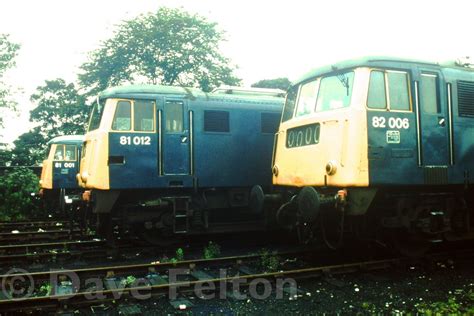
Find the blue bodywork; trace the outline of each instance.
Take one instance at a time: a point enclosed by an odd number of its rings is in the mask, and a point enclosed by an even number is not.
[[[76,175],[79,171],[80,167],[80,159],[82,150],[81,148],[83,141],[83,136],[79,135],[71,135],[69,136],[61,136],[54,138],[48,142],[48,145],[54,144],[63,145],[73,145],[77,147],[76,158],[74,161],[53,161],[52,166],[53,178],[53,189],[78,189],[79,187],[76,179]]]
[[[53,188],[57,188],[72,189],[79,188],[79,186],[76,179],[76,175],[79,170],[79,162],[57,162],[53,163]]]
[[[195,90],[171,87],[149,86],[131,86],[104,92],[100,97],[109,98],[153,100],[156,104],[157,132],[109,132],[109,161],[110,189],[146,189],[169,188],[221,188],[250,187],[257,184],[269,187],[271,183],[271,160],[274,134],[278,125],[283,104],[283,98],[264,96],[253,96],[208,94]],[[167,107],[170,102],[178,102],[183,104],[183,127],[181,132],[167,132],[164,125],[167,113]],[[228,113],[229,131],[204,131],[205,111],[224,111]],[[262,113],[269,114],[274,122],[275,129],[270,132],[262,132]],[[123,146],[120,141],[124,137],[130,137],[130,142]],[[219,124],[223,122],[213,122]]]
[[[387,57],[383,56],[375,56],[345,61],[312,70],[297,80],[295,84],[303,83],[313,78],[335,72],[342,72],[361,67],[368,67],[377,69],[408,72],[410,80],[409,84],[412,109],[406,112],[373,110],[367,109],[368,150],[369,168],[369,186],[424,185],[462,184],[473,183],[471,178],[474,171],[474,69],[451,62],[443,63]],[[436,76],[438,113],[429,113],[421,108],[421,97],[416,87],[420,82],[422,74]],[[390,128],[388,124],[390,119],[408,120],[409,128]],[[384,119],[385,127],[377,128],[373,126],[374,117]],[[458,92],[463,91],[464,108],[460,111]],[[464,81],[463,87],[458,85]],[[399,142],[394,141],[399,136]]]
[[[467,113],[460,113],[458,99],[459,81],[471,82],[474,87],[474,70],[459,67],[425,63],[396,61],[375,61],[366,63],[370,66],[385,69],[406,71],[410,77],[410,87],[412,107],[412,112],[368,111],[368,127],[369,183],[376,186],[409,185],[444,185],[449,184],[462,185],[473,181],[468,178],[474,171],[474,98],[470,102],[473,112]],[[437,113],[430,113],[421,107],[421,98],[418,87],[422,73],[437,76]],[[391,128],[387,125],[390,119],[407,119],[409,123],[409,128]],[[385,128],[374,128],[373,123],[374,118],[384,117],[386,124]]]

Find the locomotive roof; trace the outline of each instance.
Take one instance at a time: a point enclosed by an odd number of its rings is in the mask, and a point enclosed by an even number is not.
[[[99,98],[105,98],[120,97],[127,96],[133,94],[155,94],[178,95],[187,95],[195,97],[204,93],[200,89],[194,88],[172,86],[156,85],[126,85],[122,86],[112,87],[107,89],[103,91],[99,94]]]
[[[63,136],[59,136],[52,139],[47,143],[48,145],[53,144],[82,144],[82,143],[84,140],[84,135],[67,135]]]
[[[266,95],[256,91],[255,94],[251,94],[248,89],[245,93],[226,94],[221,92],[219,93],[207,93],[197,88],[171,86],[157,85],[127,85],[125,86],[121,86],[109,88],[99,94],[99,99],[112,98],[131,98],[143,95],[166,95],[183,96],[188,99],[193,100],[199,99],[212,100],[216,101],[221,100],[241,102],[245,100],[257,103],[275,102],[280,101],[281,103],[284,97],[278,97]]]
[[[312,70],[301,77],[292,84],[298,84],[307,80],[329,73],[341,70],[359,67],[387,67],[402,68],[408,64],[417,64],[423,66],[432,66],[440,68],[449,68],[467,71],[474,71],[474,69],[469,67],[464,67],[453,61],[443,62],[439,62],[423,60],[381,56],[369,56],[360,58],[348,60],[329,65],[323,66]]]

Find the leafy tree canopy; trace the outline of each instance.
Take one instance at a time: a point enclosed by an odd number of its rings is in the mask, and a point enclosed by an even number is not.
[[[21,135],[14,142],[15,147],[10,152],[10,156],[5,158],[9,158],[9,163],[13,166],[32,166],[40,163],[44,159],[46,155],[45,151],[47,142],[49,140],[42,136],[40,132],[40,127],[36,127],[28,132]]]
[[[101,48],[90,53],[89,60],[81,66],[83,73],[78,76],[82,87],[89,90],[87,94],[92,95],[110,86],[128,83],[147,83],[199,87],[207,92],[220,84],[233,85],[238,85],[241,81],[233,75],[234,67],[230,65],[230,61],[219,52],[219,44],[224,40],[223,33],[217,29],[217,24],[209,21],[204,17],[197,15],[192,15],[180,9],[160,8],[157,12],[139,16],[132,20],[121,22],[113,37],[103,42]]]
[[[3,76],[6,71],[16,65],[14,60],[17,55],[21,45],[11,42],[9,39],[9,35],[5,34],[0,34],[0,77]]]
[[[14,101],[9,98],[11,92],[11,88],[3,82],[3,77],[6,71],[11,68],[15,66],[15,57],[17,56],[20,45],[12,42],[9,40],[9,36],[6,34],[0,34],[0,110],[3,111],[7,108],[14,108],[16,104]],[[0,118],[0,127],[4,126],[3,125],[3,114]]]
[[[85,104],[85,99],[77,91],[73,83],[67,83],[63,79],[47,80],[44,85],[38,87],[36,93],[31,96],[31,100],[38,106],[30,112],[30,120],[35,123],[39,123],[40,128],[39,131],[42,136],[48,139],[60,135],[81,134],[85,133],[85,127],[89,109]]]
[[[12,150],[12,165],[33,165],[39,163],[44,156],[47,142],[54,137],[62,135],[81,134],[85,134],[85,127],[88,115],[89,109],[85,104],[85,98],[78,93],[73,83],[67,83],[62,79],[45,81],[45,85],[38,87],[36,93],[31,96],[32,102],[36,103],[37,107],[30,112],[30,121],[39,124],[27,133],[23,134],[14,142],[16,148]]]
[[[39,214],[39,207],[31,197],[31,193],[36,193],[39,189],[38,177],[30,170],[26,168],[18,168],[18,169],[8,172],[0,177],[0,202],[0,221],[17,220],[24,220],[39,217],[45,214]]]
[[[261,80],[251,85],[251,87],[262,88],[266,88],[281,89],[285,91],[288,89],[291,83],[288,78],[284,77],[283,78],[269,79],[267,79]]]

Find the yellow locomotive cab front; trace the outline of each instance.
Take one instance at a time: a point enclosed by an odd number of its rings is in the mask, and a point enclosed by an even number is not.
[[[56,144],[52,144],[47,158],[42,162],[42,169],[41,174],[40,181],[39,181],[41,189],[53,189],[53,171],[52,173],[53,165],[53,159],[54,153],[56,150]]]
[[[297,187],[312,186],[357,187],[365,187],[369,185],[367,150],[367,118],[365,106],[366,89],[357,89],[357,86],[367,84],[367,69],[362,68],[335,75],[313,79],[293,88],[288,94],[285,111],[276,140],[275,153],[273,169],[273,184],[280,186],[293,186]]]
[[[89,189],[108,190],[110,187],[109,183],[108,156],[108,132],[106,126],[111,124],[113,113],[113,111],[106,111],[105,108],[113,105],[109,104],[104,104],[99,104],[94,105],[89,123],[89,130],[86,134],[84,140],[79,173],[75,176],[79,185],[83,188]]]
[[[105,190],[109,189],[109,178],[107,165],[108,149],[108,137],[107,132],[98,130],[87,133],[85,139],[83,147],[83,155],[81,159],[80,170],[76,177],[80,186],[84,188]]]

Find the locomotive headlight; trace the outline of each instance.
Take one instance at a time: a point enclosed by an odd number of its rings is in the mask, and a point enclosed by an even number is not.
[[[84,183],[86,183],[89,175],[88,174],[85,170],[83,173],[82,171],[81,178]]]
[[[325,168],[328,175],[334,175],[336,173],[337,169],[337,162],[332,160],[327,163]]]
[[[279,173],[279,169],[278,169],[277,165],[274,165],[272,169],[272,172],[275,177],[277,177]]]

